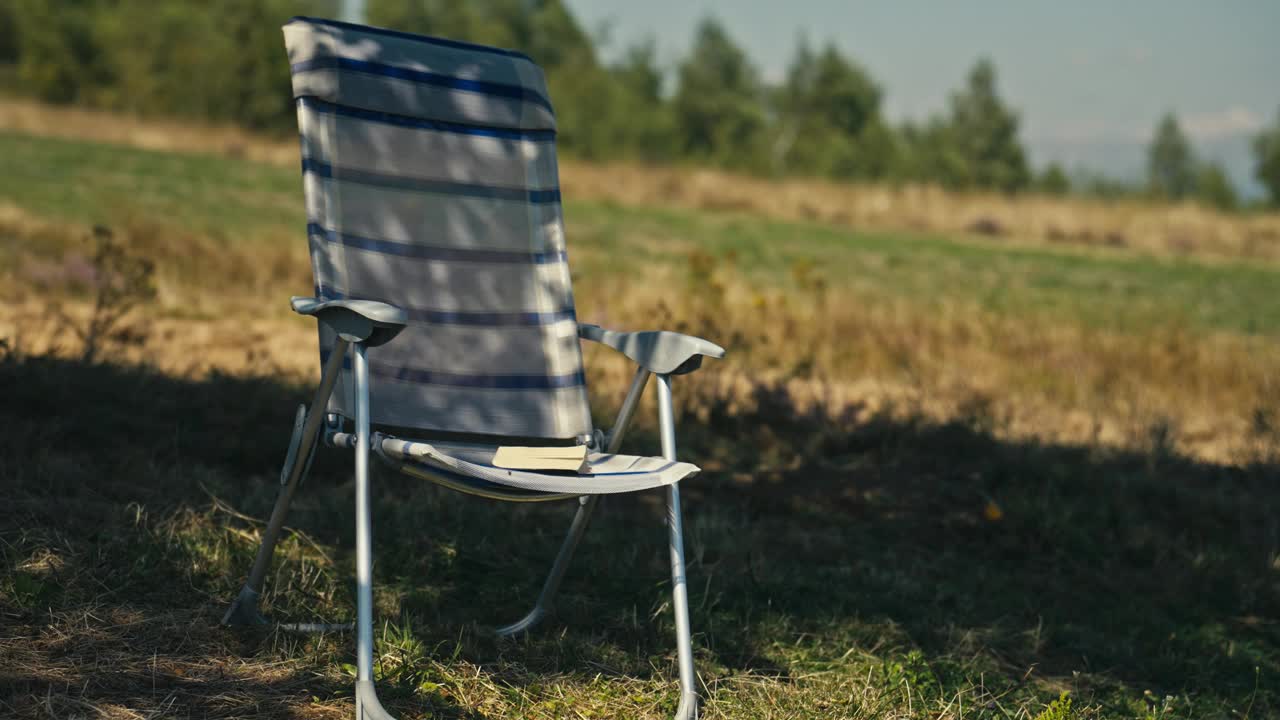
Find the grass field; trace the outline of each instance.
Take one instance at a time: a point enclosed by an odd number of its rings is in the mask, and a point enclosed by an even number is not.
[[[1280,336],[1280,303],[1274,296],[1280,265],[1231,261],[1211,262],[1115,251],[1033,247],[923,235],[854,232],[817,223],[780,222],[741,212],[702,213],[682,209],[630,208],[606,202],[569,201],[568,214],[577,270],[587,280],[610,272],[620,253],[646,266],[682,264],[691,253],[709,254],[712,264],[731,263],[753,284],[764,288],[793,285],[797,269],[833,288],[882,297],[901,297],[931,308],[950,302],[971,303],[984,310],[1005,314],[1044,313],[1059,321],[1080,320],[1097,327],[1130,330],[1162,325]],[[13,164],[0,183],[0,198],[42,217],[81,223],[133,224],[143,220],[173,225],[172,230],[236,246],[272,241],[291,242],[304,222],[299,205],[300,182],[296,170],[214,156],[146,152],[124,147],[0,132],[0,153]]]
[[[566,214],[580,316],[621,328],[661,325],[698,332],[730,346],[730,358],[676,385],[689,458],[708,470],[686,487],[693,621],[706,718],[1270,717],[1280,712],[1280,352],[1280,270],[1270,250],[1159,252],[1152,246],[1104,247],[885,229],[861,231],[820,216],[807,220],[740,206],[711,209],[570,196]],[[285,165],[0,131],[0,340],[5,438],[0,450],[0,710],[19,717],[336,717],[351,713],[351,638],[224,631],[215,623],[245,572],[272,495],[291,413],[315,371],[311,327],[287,315],[284,297],[309,290],[297,170]],[[387,704],[402,717],[658,718],[674,711],[674,663],[660,507],[651,496],[606,503],[573,569],[556,620],[527,639],[498,642],[483,631],[523,613],[568,522],[570,507],[495,507],[382,473],[375,475],[380,669]],[[351,487],[346,455],[327,451],[294,507],[293,531],[268,585],[268,609],[285,619],[334,621],[351,618]],[[76,329],[91,315],[91,225],[107,226],[127,252],[156,260],[155,293],[91,363],[80,358]],[[620,397],[625,365],[594,351],[588,356],[602,420]],[[634,450],[656,450],[652,421],[640,424]]]

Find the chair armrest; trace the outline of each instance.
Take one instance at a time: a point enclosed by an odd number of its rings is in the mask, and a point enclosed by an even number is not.
[[[349,299],[324,301],[314,298],[295,296],[290,301],[292,309],[299,314],[313,316],[331,328],[341,337],[349,342],[375,346],[383,344],[394,338],[407,325],[407,315],[403,309],[379,301]]]
[[[705,339],[668,331],[625,332],[608,330],[592,324],[579,324],[578,334],[580,338],[600,343],[620,352],[647,370],[662,375],[689,373],[699,368],[703,357],[719,359],[724,357],[725,349]]]

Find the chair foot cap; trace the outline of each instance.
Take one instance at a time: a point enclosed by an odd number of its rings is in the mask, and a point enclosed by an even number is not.
[[[518,621],[509,625],[500,627],[494,629],[494,633],[501,637],[509,637],[529,631],[546,617],[547,612],[541,605],[537,605],[525,617]]]
[[[675,720],[697,720],[698,716],[698,696],[694,693],[682,693],[681,699],[675,716]]]
[[[394,720],[394,716],[390,715],[381,705],[372,681],[356,681],[356,720]]]
[[[221,624],[225,626],[242,626],[267,625],[271,623],[258,611],[258,601],[260,594],[246,585],[241,590],[222,618]]]

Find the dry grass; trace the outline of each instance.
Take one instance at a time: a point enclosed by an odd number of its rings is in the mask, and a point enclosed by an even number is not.
[[[869,296],[845,289],[759,289],[729,265],[714,271],[713,291],[699,293],[680,269],[657,265],[625,289],[626,304],[615,301],[621,289],[613,277],[587,277],[578,283],[577,296],[586,320],[596,319],[590,308],[608,308],[607,324],[623,328],[666,327],[717,339],[735,350],[727,362],[691,379],[682,400],[695,415],[699,405],[727,405],[734,411],[753,412],[761,387],[784,393],[797,411],[864,420],[884,414],[946,422],[958,417],[975,418],[1002,438],[1145,450],[1157,443],[1160,449],[1215,463],[1244,464],[1270,459],[1280,446],[1280,362],[1271,337],[1194,331],[1176,325],[1139,331],[1102,329],[1033,316],[1003,316],[969,304],[949,302],[927,314],[912,300]],[[318,370],[313,326],[287,312],[283,297],[306,291],[303,278],[255,283],[242,269],[235,280],[246,288],[229,297],[212,288],[225,286],[225,276],[211,276],[209,288],[163,280],[159,301],[134,313],[138,332],[111,348],[112,361],[146,364],[178,377],[203,378],[214,372],[242,375],[270,372],[286,378],[310,379]],[[10,279],[0,322],[0,333],[29,353],[75,356],[82,346],[71,326],[87,324],[92,307],[64,285],[23,283],[32,274],[29,269]],[[610,403],[626,384],[630,371],[599,348],[587,347],[593,389]],[[263,266],[258,249],[223,249],[215,266],[244,269]],[[672,287],[689,288],[678,306],[669,302]]]
[[[701,299],[674,310],[662,300],[673,279],[665,277],[634,291],[626,308],[611,307],[610,322],[621,327],[664,326],[725,340],[737,355],[726,370],[691,379],[700,391],[751,411],[760,382],[786,394],[799,411],[823,413],[835,420],[851,412],[862,421],[883,414],[924,417],[940,422],[973,417],[1001,438],[1147,450],[1156,442],[1168,451],[1216,463],[1243,464],[1269,459],[1280,447],[1280,361],[1272,339],[1221,332],[1203,335],[1175,327],[1120,332],[995,314],[953,303],[928,316],[910,301],[867,297],[847,292],[827,291],[821,303],[793,291],[764,294],[733,279],[724,298]],[[581,307],[592,307],[605,288],[579,290]],[[609,379],[611,387],[622,383],[621,373]],[[605,351],[592,349],[592,357],[605,359]],[[694,411],[701,399],[688,397]]]
[[[851,412],[863,419],[880,414],[926,417],[939,422],[980,415],[987,428],[1002,437],[1132,449],[1160,448],[1214,463],[1243,464],[1270,459],[1280,445],[1280,364],[1273,336],[1170,324],[1111,328],[1056,317],[1051,309],[995,312],[970,299],[946,296],[926,306],[913,297],[843,284],[838,273],[804,264],[793,266],[789,277],[765,284],[737,262],[693,249],[679,263],[655,262],[625,278],[607,270],[580,277],[575,292],[584,319],[622,328],[669,327],[720,340],[734,351],[723,366],[695,377],[689,401],[750,405],[762,385],[786,394],[803,412],[815,408],[837,420]],[[215,371],[240,375],[269,371],[290,378],[312,378],[317,370],[313,327],[289,313],[284,298],[310,291],[304,244],[269,238],[231,244],[148,218],[131,218],[113,230],[132,253],[157,261],[155,302],[135,312],[134,331],[111,349],[113,361],[145,363],[179,377],[202,378]],[[12,205],[0,205],[0,236],[10,240],[1,271],[0,335],[29,353],[78,354],[81,344],[73,329],[87,325],[92,309],[84,298],[89,229],[36,217]],[[594,388],[611,399],[625,383],[629,372],[596,348],[588,348]],[[578,261],[601,268],[609,247],[587,244],[574,253]],[[693,238],[666,240],[679,249]]]
[[[1189,204],[1174,207],[1136,202],[1056,198],[1031,194],[1009,196],[996,194],[951,192],[932,186],[897,187],[800,179],[775,181],[709,170],[567,163],[561,169],[562,186],[569,197],[604,199],[627,205],[740,211],[783,220],[814,221],[852,228],[976,235],[1004,238],[1016,243],[1117,248],[1164,255],[1280,260],[1280,214],[1231,215]]]
[[[94,140],[159,151],[212,153],[281,165],[296,165],[298,161],[298,145],[295,139],[287,140],[259,135],[231,125],[216,125],[187,120],[142,119],[129,115],[85,108],[53,106],[18,98],[0,96],[0,128],[40,136]]]
[[[137,218],[111,230],[132,256],[150,258],[156,263],[154,300],[131,314],[129,327],[136,331],[112,344],[111,360],[146,364],[181,377],[206,377],[210,372],[246,373],[272,369],[291,377],[310,377],[316,360],[314,329],[296,321],[284,300],[294,294],[308,294],[311,283],[305,247],[283,242],[260,242],[230,247],[223,242],[176,229],[176,225]],[[91,266],[92,234],[90,228],[38,218],[17,207],[0,203],[0,279],[4,307],[0,314],[0,336],[26,352],[76,356],[83,347],[75,329],[88,326],[94,308],[87,298],[94,286],[96,270]]]
[[[1265,446],[1280,413],[1280,364],[1271,339],[1226,332],[1199,333],[1177,325],[1121,330],[1096,329],[1048,316],[995,314],[960,300],[924,312],[917,303],[810,281],[806,288],[764,289],[718,257],[709,259],[684,237],[689,263],[656,266],[627,285],[628,303],[618,303],[618,277],[587,275],[577,286],[581,308],[609,308],[608,323],[625,328],[667,324],[723,339],[736,350],[716,382],[744,397],[760,378],[801,398],[819,398],[837,414],[852,406],[874,413],[892,407],[942,420],[979,409],[999,432],[1015,437],[1131,448],[1150,444],[1153,433],[1177,451],[1215,462],[1249,462]],[[1115,254],[1140,249],[1162,254],[1272,258],[1276,216],[1229,216],[1201,209],[951,194],[928,188],[893,188],[796,181],[777,183],[708,171],[569,164],[563,170],[567,196],[601,198],[627,206],[688,206],[860,226],[964,230],[977,218],[991,218],[1019,243],[1099,241]],[[168,372],[201,377],[213,370],[242,373],[264,364],[292,376],[311,376],[315,357],[309,326],[289,317],[280,298],[309,289],[303,244],[270,238],[233,246],[145,217],[128,217],[124,230],[136,252],[159,260],[159,303],[147,312],[147,342],[119,349],[119,359],[150,362]],[[87,309],[64,297],[66,269],[82,261],[83,228],[39,218],[11,205],[0,205],[0,231],[30,247],[73,248],[65,254],[35,252],[7,266],[7,306],[0,320],[0,335],[20,337],[30,352],[75,345],[65,325],[51,320],[51,306],[82,319]],[[0,107],[0,126],[165,149],[231,153],[292,166],[297,148],[230,128],[150,122],[95,112],[12,102]],[[677,306],[663,301],[670,287],[687,288],[692,295]],[[596,380],[607,394],[626,379],[607,373]],[[577,258],[592,259],[593,249],[578,247]]]

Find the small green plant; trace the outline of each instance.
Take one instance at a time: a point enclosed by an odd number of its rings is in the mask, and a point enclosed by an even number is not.
[[[1035,720],[1078,720],[1080,716],[1072,707],[1072,701],[1068,692],[1062,692],[1058,699],[1050,703],[1041,713],[1036,716]]]
[[[421,695],[430,695],[441,690],[442,686],[435,668],[430,662],[433,652],[415,635],[409,617],[404,617],[400,624],[388,623],[384,625],[378,669],[378,676],[380,680],[400,687]],[[455,645],[454,658],[455,660],[461,645]]]
[[[50,580],[29,572],[18,571],[13,574],[11,580],[11,596],[19,607],[30,608],[38,607],[52,598],[56,595],[57,585]]]
[[[938,679],[923,652],[918,649],[912,649],[900,660],[887,660],[881,667],[882,681],[885,685],[907,689],[914,694],[936,693],[940,686]]]

